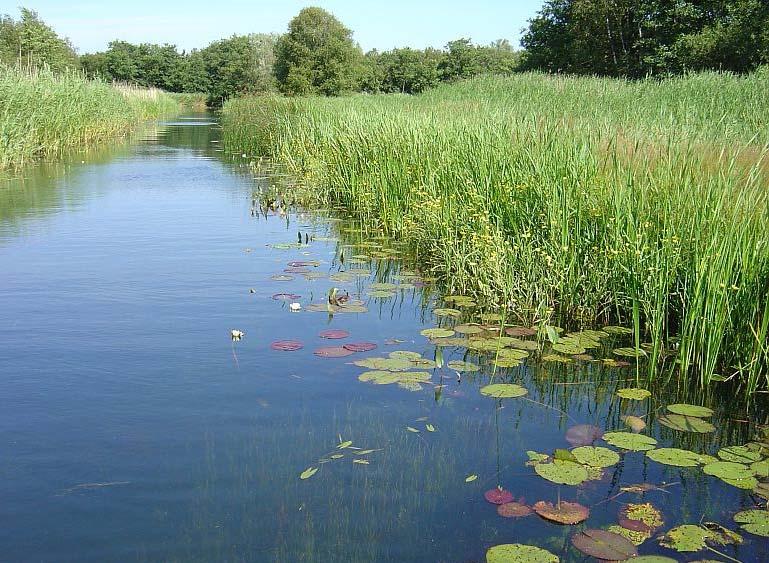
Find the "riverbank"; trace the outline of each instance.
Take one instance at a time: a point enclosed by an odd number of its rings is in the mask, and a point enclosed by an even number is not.
[[[439,88],[421,96],[360,96],[348,98],[249,98],[230,100],[223,108],[224,141],[228,149],[273,157],[301,180],[293,195],[309,206],[340,203],[372,229],[408,242],[452,292],[470,293],[489,308],[505,308],[516,321],[580,328],[611,322],[634,328],[637,354],[648,357],[648,378],[675,371],[706,386],[711,381],[734,377],[748,394],[767,386],[769,314],[769,211],[766,194],[769,97],[769,76],[762,72],[748,77],[707,73],[659,82],[524,75],[512,78],[485,78]]]
[[[0,69],[0,99],[5,100],[0,119],[0,170],[18,168],[36,160],[57,158],[69,150],[88,147],[108,139],[124,135],[139,122],[178,112],[181,103],[160,90],[135,88],[128,86],[113,86],[101,81],[87,79],[79,73],[54,74],[47,71],[28,71],[11,68]]]

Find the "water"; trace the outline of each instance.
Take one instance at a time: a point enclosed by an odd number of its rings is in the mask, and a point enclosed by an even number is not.
[[[532,366],[498,372],[495,381],[516,380],[529,390],[528,398],[499,401],[479,395],[479,388],[489,382],[491,368],[458,379],[453,370],[438,370],[420,392],[357,381],[364,369],[350,362],[399,350],[417,351],[432,359],[436,350],[419,331],[437,324],[431,313],[439,293],[418,285],[386,300],[367,297],[367,286],[416,265],[388,259],[350,266],[349,256],[373,251],[369,246],[346,250],[347,263],[338,263],[339,243],[323,238],[357,239],[347,225],[318,214],[250,214],[254,191],[272,180],[255,180],[241,160],[221,151],[216,123],[209,115],[190,115],[162,124],[132,143],[26,171],[23,177],[0,185],[0,561],[483,561],[487,547],[502,543],[527,543],[547,548],[567,561],[584,559],[568,543],[577,528],[548,523],[535,515],[520,519],[502,519],[482,495],[499,483],[526,502],[575,500],[591,508],[590,528],[613,524],[624,502],[651,502],[664,511],[665,527],[711,519],[734,529],[733,513],[755,505],[756,497],[694,470],[667,467],[630,452],[599,481],[560,489],[525,466],[528,450],[550,453],[569,446],[563,435],[575,423],[597,424],[604,429],[623,429],[621,414],[650,414],[650,432],[661,444],[714,453],[720,445],[745,443],[756,429],[741,420],[767,423],[765,410],[732,405],[723,393],[698,394],[689,389],[658,391],[650,403],[619,402],[613,394],[617,387],[634,386],[634,370],[606,370],[594,364]],[[668,402],[695,401],[717,408],[715,435],[682,434],[653,423]],[[361,314],[290,313],[286,302],[271,299],[274,293],[295,292],[303,306],[324,300],[332,284],[364,298],[369,311]],[[345,283],[326,279],[277,281],[270,278],[294,261],[321,260],[314,273],[372,266],[372,274]],[[745,545],[718,549],[742,561],[767,561],[768,542],[745,532]],[[318,358],[314,349],[352,341],[376,342],[378,350],[342,358]],[[707,551],[679,556],[650,539],[638,548],[641,554],[662,553],[682,559],[721,558]],[[662,491],[619,495],[621,486],[640,483],[671,484]],[[283,339],[301,340],[305,348],[295,352],[272,351],[270,342]],[[322,340],[317,334],[329,328],[348,330],[352,337],[338,341]],[[296,241],[298,232],[322,238],[300,248],[279,249]],[[445,348],[445,361],[465,358],[459,349]],[[246,332],[241,342],[230,341],[232,328]],[[345,440],[371,452],[336,447]],[[308,467],[320,470],[307,480],[298,478]]]

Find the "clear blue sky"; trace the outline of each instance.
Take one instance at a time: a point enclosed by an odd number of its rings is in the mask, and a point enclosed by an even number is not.
[[[290,19],[302,8],[311,5],[326,8],[354,31],[354,38],[365,51],[374,48],[381,50],[405,46],[423,48],[428,46],[441,47],[451,40],[469,36],[475,43],[484,44],[500,38],[507,38],[517,47],[521,30],[542,5],[542,0],[481,0],[477,1],[433,0],[383,0],[374,2],[357,0],[325,0],[307,1],[285,0],[221,0],[217,2],[197,0],[15,0],[0,0],[0,13],[9,13],[13,18],[18,18],[17,4],[34,10],[61,35],[69,37],[81,53],[103,50],[112,39],[121,39],[133,42],[172,43],[183,49],[203,47],[212,41],[235,34],[258,32],[284,32]]]

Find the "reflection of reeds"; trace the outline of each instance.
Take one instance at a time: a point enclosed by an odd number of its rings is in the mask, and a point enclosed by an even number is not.
[[[81,73],[73,72],[55,74],[45,70],[33,70],[0,66],[0,99],[4,101],[0,120],[0,169],[15,168],[37,159],[57,158],[68,150],[88,147],[112,137],[123,135],[141,121],[177,111],[180,107],[170,96],[158,90],[144,89],[126,85],[112,85],[99,81],[86,79]]]
[[[652,341],[647,374],[657,378],[667,338],[679,335],[677,372],[707,385],[715,374],[734,375],[748,393],[768,383],[769,285],[769,259],[765,151],[769,143],[769,130],[760,117],[768,112],[765,75],[746,77],[707,73],[660,82],[533,76],[486,78],[440,88],[418,97],[370,96],[330,100],[261,98],[230,101],[224,108],[225,141],[252,154],[270,153],[301,178],[308,203],[341,202],[362,221],[408,242],[427,267],[442,273],[450,290],[471,292],[483,303],[505,302],[520,319],[583,325],[608,321],[639,325],[642,340]]]

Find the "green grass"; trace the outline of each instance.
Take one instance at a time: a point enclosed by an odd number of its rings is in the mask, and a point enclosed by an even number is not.
[[[78,73],[54,74],[45,70],[33,71],[5,67],[0,69],[0,145],[0,170],[21,167],[35,160],[57,158],[69,150],[86,147],[126,133],[139,122],[178,111],[180,104],[168,95],[158,90],[141,89],[128,86],[112,86],[104,82],[89,80]]]
[[[529,322],[545,322],[575,327],[615,321],[637,329],[637,341],[656,343],[648,361],[648,378],[677,372],[706,386],[718,374],[736,379],[749,394],[769,383],[769,209],[767,202],[769,131],[769,73],[764,69],[748,78],[709,72],[661,82],[523,75],[511,78],[484,78],[432,90],[423,96],[361,96],[337,99],[248,98],[232,100],[223,107],[225,146],[254,155],[269,154],[301,179],[295,195],[307,204],[340,203],[372,229],[406,241],[428,267],[443,277],[449,291],[473,294],[489,306],[508,307],[510,316]]]
[[[208,108],[206,104],[207,98],[207,93],[168,93],[169,96],[179,103],[182,108],[186,110],[200,111],[204,111]]]

